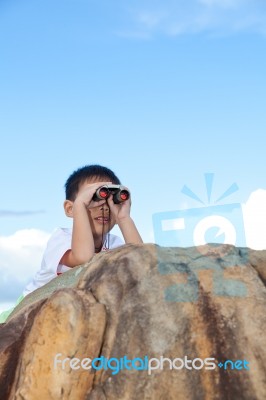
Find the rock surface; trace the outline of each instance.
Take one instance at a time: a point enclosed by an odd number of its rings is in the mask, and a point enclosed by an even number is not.
[[[153,245],[127,245],[118,249],[99,254],[89,263],[65,273],[42,288],[27,296],[15,310],[6,324],[0,325],[0,400],[57,400],[61,399],[80,400],[184,400],[256,400],[266,400],[266,251],[257,251],[225,245],[219,246],[203,246],[199,248],[163,248]],[[84,368],[71,369],[69,362],[78,362],[72,359],[97,358],[102,356],[109,358],[146,359],[165,357],[164,369],[153,369],[149,375],[148,370],[124,369],[114,374],[115,359],[112,369],[89,370]],[[185,364],[193,369],[181,368],[187,355],[188,360],[214,358],[214,369],[208,371],[199,360]],[[68,357],[64,369],[61,362],[55,364],[56,354],[61,361]],[[170,363],[175,359],[175,368],[170,369]],[[154,368],[158,362],[154,359],[151,364]],[[139,368],[141,361],[134,366]]]

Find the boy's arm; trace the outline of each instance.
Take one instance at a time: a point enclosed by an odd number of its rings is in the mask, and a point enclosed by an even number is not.
[[[130,216],[129,217],[123,218],[119,220],[117,222],[126,243],[138,244],[143,243],[142,239],[136,227],[134,222]]]
[[[73,225],[71,247],[63,256],[59,263],[72,268],[73,267],[84,263],[90,260],[93,256],[95,251],[94,246],[94,241],[89,220],[88,218],[86,206],[81,202],[74,202],[73,207]]]
[[[111,182],[100,182],[92,184],[89,184],[80,192],[75,200],[72,204],[69,204],[70,210],[70,214],[73,218],[73,227],[72,236],[71,249],[66,252],[61,259],[59,263],[71,267],[71,268],[89,261],[95,254],[95,245],[88,214],[88,208],[100,205],[106,201],[101,201],[95,202],[91,200],[97,188],[105,184],[110,184]]]
[[[119,204],[115,204],[113,200],[112,194],[107,200],[109,206],[111,211],[115,217],[118,225],[121,231],[125,241],[128,245],[129,243],[134,244],[139,244],[143,243],[142,239],[137,229],[133,220],[130,216],[131,202],[131,197],[127,200]]]

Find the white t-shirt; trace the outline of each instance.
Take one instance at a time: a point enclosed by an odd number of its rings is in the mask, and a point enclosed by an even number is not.
[[[27,285],[23,292],[24,297],[25,296],[40,287],[44,285],[50,281],[58,275],[67,271],[71,269],[71,268],[59,263],[61,259],[66,252],[71,249],[72,230],[67,228],[58,228],[51,236],[49,240],[45,251],[43,257],[40,270],[36,274],[32,281]],[[101,251],[105,251],[119,247],[123,245],[124,243],[121,238],[115,235],[108,233],[106,236],[105,241],[102,247]]]

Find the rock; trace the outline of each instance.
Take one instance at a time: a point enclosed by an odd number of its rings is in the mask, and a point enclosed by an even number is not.
[[[57,400],[61,399],[80,400],[151,400],[204,400],[259,400],[266,399],[266,311],[266,251],[257,251],[225,245],[216,247],[211,245],[194,248],[163,248],[151,245],[129,245],[95,256],[90,263],[72,269],[26,297],[14,311],[6,324],[0,325],[0,386],[1,400]],[[118,371],[117,359],[124,361],[140,358],[134,362],[135,369],[127,362],[127,367]],[[104,357],[113,360],[109,369],[99,369]],[[98,358],[99,364],[95,364],[96,369],[85,369],[92,365],[88,359]],[[145,367],[149,361],[154,370],[140,370],[141,365]],[[156,368],[162,363],[165,369]],[[83,368],[77,369],[83,361]]]

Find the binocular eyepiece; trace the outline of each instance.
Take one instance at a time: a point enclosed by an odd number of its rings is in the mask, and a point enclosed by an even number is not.
[[[118,204],[123,202],[129,199],[130,195],[129,191],[125,189],[122,185],[103,185],[97,189],[92,199],[92,200],[96,201],[103,200],[107,199],[110,195],[111,193],[113,196],[113,200],[115,204]]]

